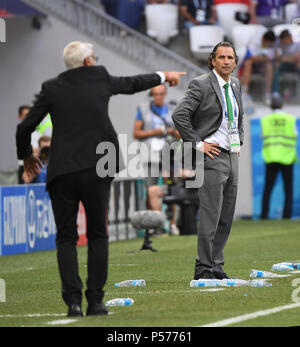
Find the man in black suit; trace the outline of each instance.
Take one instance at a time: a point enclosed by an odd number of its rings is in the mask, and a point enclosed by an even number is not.
[[[239,81],[231,75],[237,64],[238,58],[232,44],[228,42],[221,42],[214,47],[209,59],[209,66],[210,72],[195,78],[191,81],[187,91],[172,115],[175,125],[184,141],[193,143],[195,149],[204,152],[204,184],[199,188],[200,210],[200,224],[198,234],[198,252],[196,260],[194,278],[219,279],[228,278],[223,269],[224,263],[223,251],[230,232],[234,214],[237,192],[239,156],[244,135],[243,126],[243,109],[241,97],[241,86]]]
[[[96,153],[97,145],[102,142],[109,142],[113,143],[118,154],[119,148],[118,138],[108,114],[108,104],[111,96],[118,94],[131,94],[151,88],[166,81],[172,86],[177,85],[180,78],[184,73],[170,72],[161,72],[130,77],[112,77],[103,66],[96,66],[96,58],[91,44],[76,41],[69,44],[64,51],[64,60],[68,70],[62,73],[57,77],[42,84],[42,89],[29,113],[24,121],[18,125],[16,137],[18,158],[24,160],[24,169],[29,176],[34,176],[39,172],[42,165],[39,159],[32,155],[30,140],[31,134],[46,114],[50,113],[53,124],[53,134],[47,173],[47,187],[52,203],[53,211],[57,228],[57,236],[56,240],[58,265],[62,284],[62,296],[68,307],[68,316],[81,316],[82,283],[78,273],[78,267],[76,245],[78,239],[77,228],[77,217],[79,201],[83,203],[86,213],[87,221],[88,255],[88,274],[86,296],[88,302],[87,315],[99,315],[109,313],[102,301],[104,295],[103,288],[107,279],[108,251],[107,215],[111,177],[100,178],[96,172],[96,164],[100,157]],[[117,165],[116,172],[120,171]]]

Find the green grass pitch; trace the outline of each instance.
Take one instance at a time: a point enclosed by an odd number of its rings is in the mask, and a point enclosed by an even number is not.
[[[196,288],[190,288],[189,283],[193,276],[197,239],[195,235],[190,236],[152,237],[153,246],[159,250],[156,254],[148,251],[131,254],[126,252],[141,248],[142,239],[110,243],[109,264],[109,275],[105,290],[105,300],[120,297],[129,297],[135,300],[134,306],[109,308],[112,314],[105,317],[85,317],[77,319],[65,326],[130,327],[187,327],[198,326],[237,316],[293,303],[291,295],[295,288],[291,283],[299,274],[288,277],[269,280],[274,285],[269,288],[256,288],[246,287],[226,288],[221,291],[209,292]],[[61,298],[59,277],[57,268],[55,251],[0,257],[0,278],[6,281],[6,303],[0,303],[0,326],[50,326],[51,322],[66,319],[66,307]],[[225,251],[226,264],[224,270],[233,278],[249,279],[250,269],[254,269],[270,271],[272,264],[285,261],[296,261],[300,259],[300,222],[296,221],[238,221],[234,223]],[[233,326],[300,326],[300,308],[296,308],[241,322]],[[146,287],[128,288],[116,288],[112,284],[127,279],[146,279]],[[78,252],[81,279],[86,282],[86,247],[79,247]],[[86,302],[84,297],[82,309],[86,310]]]

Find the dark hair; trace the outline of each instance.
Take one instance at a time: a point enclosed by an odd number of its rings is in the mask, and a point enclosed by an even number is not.
[[[292,36],[291,35],[291,34],[289,30],[284,30],[280,33],[279,38],[281,40]]]
[[[211,71],[212,69],[213,71],[214,67],[212,63],[212,60],[215,60],[216,56],[216,53],[219,47],[228,47],[232,48],[234,53],[236,65],[238,62],[238,57],[235,50],[234,45],[233,47],[232,43],[225,41],[222,42],[218,43],[214,48],[212,52],[210,54],[208,60],[208,66]]]
[[[275,42],[276,38],[276,37],[273,31],[271,30],[268,31],[264,33],[266,34],[263,35],[263,39],[266,41],[268,41]]]
[[[281,96],[273,96],[271,102],[271,109],[273,110],[277,109],[281,109],[283,106],[283,100]]]
[[[21,105],[18,109],[18,114],[20,117],[25,109],[30,109],[31,107],[27,105]]]
[[[48,146],[43,147],[40,151],[40,159],[42,159],[44,161],[48,161],[50,151],[50,147]]]

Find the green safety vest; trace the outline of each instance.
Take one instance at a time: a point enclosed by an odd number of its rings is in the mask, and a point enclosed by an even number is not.
[[[261,119],[261,123],[263,136],[263,146],[262,153],[264,160],[267,164],[272,163],[279,163],[285,165],[290,165],[294,163],[297,159],[296,145],[297,143],[297,134],[295,129],[296,125],[296,119],[294,116],[280,112],[278,113],[274,113],[264,117]]]
[[[46,129],[51,128],[51,130],[53,126],[51,120],[50,114],[48,114],[44,119],[36,128],[36,130],[40,132],[41,136],[43,136],[46,130]]]

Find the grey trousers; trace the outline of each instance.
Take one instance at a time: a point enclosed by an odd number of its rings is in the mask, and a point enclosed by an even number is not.
[[[204,160],[204,184],[199,188],[200,208],[200,223],[198,233],[198,253],[195,266],[195,279],[205,270],[212,271],[223,271],[224,260],[223,251],[230,232],[233,219],[236,201],[238,180],[238,172],[239,158],[236,153],[229,153],[221,152],[218,156],[214,155],[215,159],[211,159],[209,156],[205,155]]]

